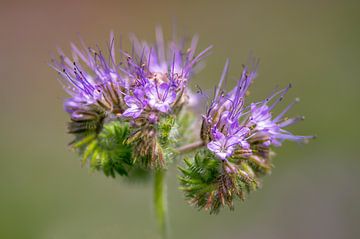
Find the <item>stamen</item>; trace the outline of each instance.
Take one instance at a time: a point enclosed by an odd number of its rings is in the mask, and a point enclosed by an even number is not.
[[[282,92],[279,98],[269,107],[269,111],[271,111],[278,103],[282,101],[285,95],[292,86],[290,83],[286,88],[279,92]]]
[[[274,120],[275,123],[279,121],[288,111],[289,110],[295,105],[295,104],[300,102],[300,100],[301,99],[297,98],[285,108]]]

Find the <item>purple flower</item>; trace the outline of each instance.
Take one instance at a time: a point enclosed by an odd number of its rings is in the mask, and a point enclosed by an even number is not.
[[[126,104],[129,108],[128,108],[123,112],[123,116],[128,117],[136,118],[140,116],[147,104],[147,99],[146,101],[144,93],[143,91],[139,89],[135,89],[133,93],[133,95],[126,95],[124,98],[124,100]]]
[[[235,123],[234,122],[227,130],[222,130],[227,132],[226,136],[215,127],[213,128],[212,133],[213,140],[207,144],[208,149],[215,153],[220,159],[224,160],[230,156],[231,156],[236,147],[239,147],[245,149],[249,149],[250,146],[246,139],[250,130],[246,127],[242,127]]]
[[[207,148],[216,154],[220,159],[224,160],[230,156],[231,156],[234,150],[234,146],[238,143],[239,139],[235,136],[226,136],[222,133],[216,129],[214,129],[213,136],[214,137],[213,141],[212,141],[207,144]]]
[[[123,114],[124,117],[129,117],[135,119],[139,117],[142,113],[148,119],[150,123],[155,123],[158,118],[155,112],[168,113],[171,111],[173,104],[177,97],[177,95],[173,88],[167,83],[163,83],[158,85],[156,81],[152,83],[149,83],[144,86],[139,85],[130,93],[124,97],[124,101],[128,107]]]
[[[247,138],[249,134],[250,130],[248,127],[239,125],[238,122],[236,122],[232,124],[229,130],[229,134],[233,136],[231,137],[236,137],[237,139],[237,143],[241,148],[245,149],[249,149],[250,147],[249,143],[247,142]]]
[[[145,88],[145,92],[149,100],[148,102],[150,107],[151,107],[160,111],[161,112],[165,113],[169,112],[171,108],[171,104],[175,101],[176,97],[176,93],[169,84],[165,83],[163,83],[159,85],[155,84],[147,84]]]

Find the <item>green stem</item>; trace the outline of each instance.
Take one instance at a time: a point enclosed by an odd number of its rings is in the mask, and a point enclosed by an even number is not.
[[[191,143],[187,145],[182,146],[176,149],[176,152],[179,154],[184,154],[189,153],[197,149],[202,148],[205,144],[205,142],[203,141],[198,141]]]
[[[154,185],[154,200],[155,212],[159,229],[162,237],[164,239],[167,237],[167,211],[166,194],[165,175],[166,171],[164,170],[156,170],[155,172]]]

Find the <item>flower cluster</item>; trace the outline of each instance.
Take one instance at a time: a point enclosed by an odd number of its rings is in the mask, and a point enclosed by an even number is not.
[[[245,100],[249,87],[256,76],[257,63],[253,66],[251,70],[247,67],[244,68],[241,76],[234,89],[227,93],[220,90],[228,70],[228,61],[224,69],[221,79],[209,108],[203,118],[201,133],[201,138],[206,145],[207,150],[213,154],[200,152],[196,155],[198,159],[193,162],[187,161],[187,168],[182,168],[183,175],[181,182],[186,195],[192,203],[201,208],[205,208],[211,212],[218,212],[221,205],[228,205],[232,210],[234,194],[243,200],[245,191],[249,192],[257,188],[260,183],[259,177],[270,172],[271,166],[271,146],[280,146],[284,140],[290,140],[298,142],[305,142],[314,136],[295,136],[283,128],[299,121],[304,117],[288,118],[283,118],[287,111],[299,100],[297,99],[289,105],[277,116],[273,117],[271,112],[281,101],[291,86],[276,92],[263,101],[246,105]],[[211,172],[217,172],[210,180],[205,175]],[[218,160],[218,164],[209,164],[208,160]],[[201,167],[202,173],[198,173]],[[207,191],[202,190],[207,187]]]
[[[227,92],[222,89],[227,75],[229,62],[227,61],[212,101],[199,123],[200,132],[194,132],[192,125],[193,113],[187,105],[193,101],[189,83],[197,67],[208,54],[211,46],[196,54],[198,37],[194,36],[188,45],[186,41],[174,39],[166,44],[162,32],[158,27],[156,31],[156,43],[150,44],[131,36],[132,49],[129,53],[122,49],[116,53],[114,35],[111,34],[107,53],[103,53],[99,47],[94,48],[88,47],[81,39],[81,47],[71,44],[72,52],[72,60],[59,50],[60,57],[52,60],[51,66],[61,75],[59,80],[70,97],[64,104],[65,111],[70,114],[69,132],[75,136],[71,145],[82,156],[82,164],[88,163],[92,169],[101,170],[108,176],[123,175],[131,177],[161,169],[164,170],[169,162],[186,154],[184,167],[180,167],[180,184],[190,202],[200,208],[204,208],[212,213],[217,212],[224,204],[232,209],[234,198],[244,199],[246,193],[256,189],[260,184],[260,177],[269,173],[271,169],[272,146],[280,146],[284,140],[304,142],[313,137],[293,135],[284,128],[297,122],[304,117],[286,118],[285,114],[298,100],[287,106],[280,114],[273,116],[272,111],[282,100],[290,87],[273,92],[266,100],[248,104],[246,100],[249,88],[256,76],[257,62],[243,69],[241,76],[232,90]],[[195,137],[200,140],[184,146],[185,141]]]
[[[253,142],[260,142],[263,147],[277,146],[281,146],[281,142],[285,140],[290,140],[300,142],[304,142],[313,136],[296,136],[285,130],[283,128],[297,122],[304,117],[289,118],[283,118],[287,111],[299,100],[297,99],[291,104],[286,107],[280,114],[273,118],[271,112],[278,103],[281,102],[291,85],[284,89],[272,94],[271,96],[263,101],[255,103],[245,106],[245,98],[249,87],[256,75],[256,71],[249,71],[246,66],[236,86],[233,90],[226,94],[220,91],[222,83],[226,75],[228,63],[226,63],[225,68],[214,98],[207,113],[204,117],[202,129],[202,138],[207,144],[207,148],[213,152],[222,160],[226,160],[233,155],[236,150],[241,150],[246,153],[247,157],[252,154],[251,146]],[[272,100],[275,102],[269,105]]]
[[[81,48],[71,43],[72,53],[72,61],[59,49],[60,59],[52,59],[52,66],[60,75],[60,81],[71,98],[67,99],[64,105],[65,109],[70,115],[71,121],[69,125],[69,132],[75,134],[77,142],[90,132],[98,135],[102,129],[104,123],[114,120],[131,123],[133,127],[127,140],[134,149],[133,159],[145,159],[145,167],[164,167],[163,153],[158,138],[164,132],[158,132],[157,129],[162,119],[179,113],[188,100],[188,84],[196,66],[208,53],[211,46],[195,55],[198,39],[197,35],[192,39],[189,48],[185,49],[184,39],[178,42],[175,39],[168,44],[165,43],[161,29],[159,27],[156,32],[156,43],[152,45],[145,42],[140,42],[136,37],[132,37],[133,47],[131,55],[120,48],[120,59],[118,63],[115,56],[115,43],[113,33],[110,37],[109,53],[107,58],[98,47],[94,49],[89,47],[81,40]]]

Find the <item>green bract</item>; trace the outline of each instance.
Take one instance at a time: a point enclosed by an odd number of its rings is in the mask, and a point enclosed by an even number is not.
[[[258,188],[259,184],[259,180],[253,170],[246,161],[242,161],[237,164],[233,160],[225,161],[218,160],[214,154],[207,150],[200,150],[191,158],[184,159],[185,165],[179,168],[181,175],[179,178],[181,187],[190,203],[201,209],[207,210],[211,213],[218,213],[221,207],[222,206],[227,205],[230,209],[234,208],[233,202],[235,198],[239,198],[243,201],[247,193]]]
[[[70,145],[79,152],[82,158],[82,164],[90,163],[90,168],[103,171],[105,175],[115,177],[116,173],[123,175],[127,175],[133,164],[131,159],[132,151],[131,145],[127,144],[126,141],[130,133],[129,124],[121,121],[115,121],[104,124],[99,133],[93,132],[84,133],[79,140],[80,136],[78,135],[76,140]]]

